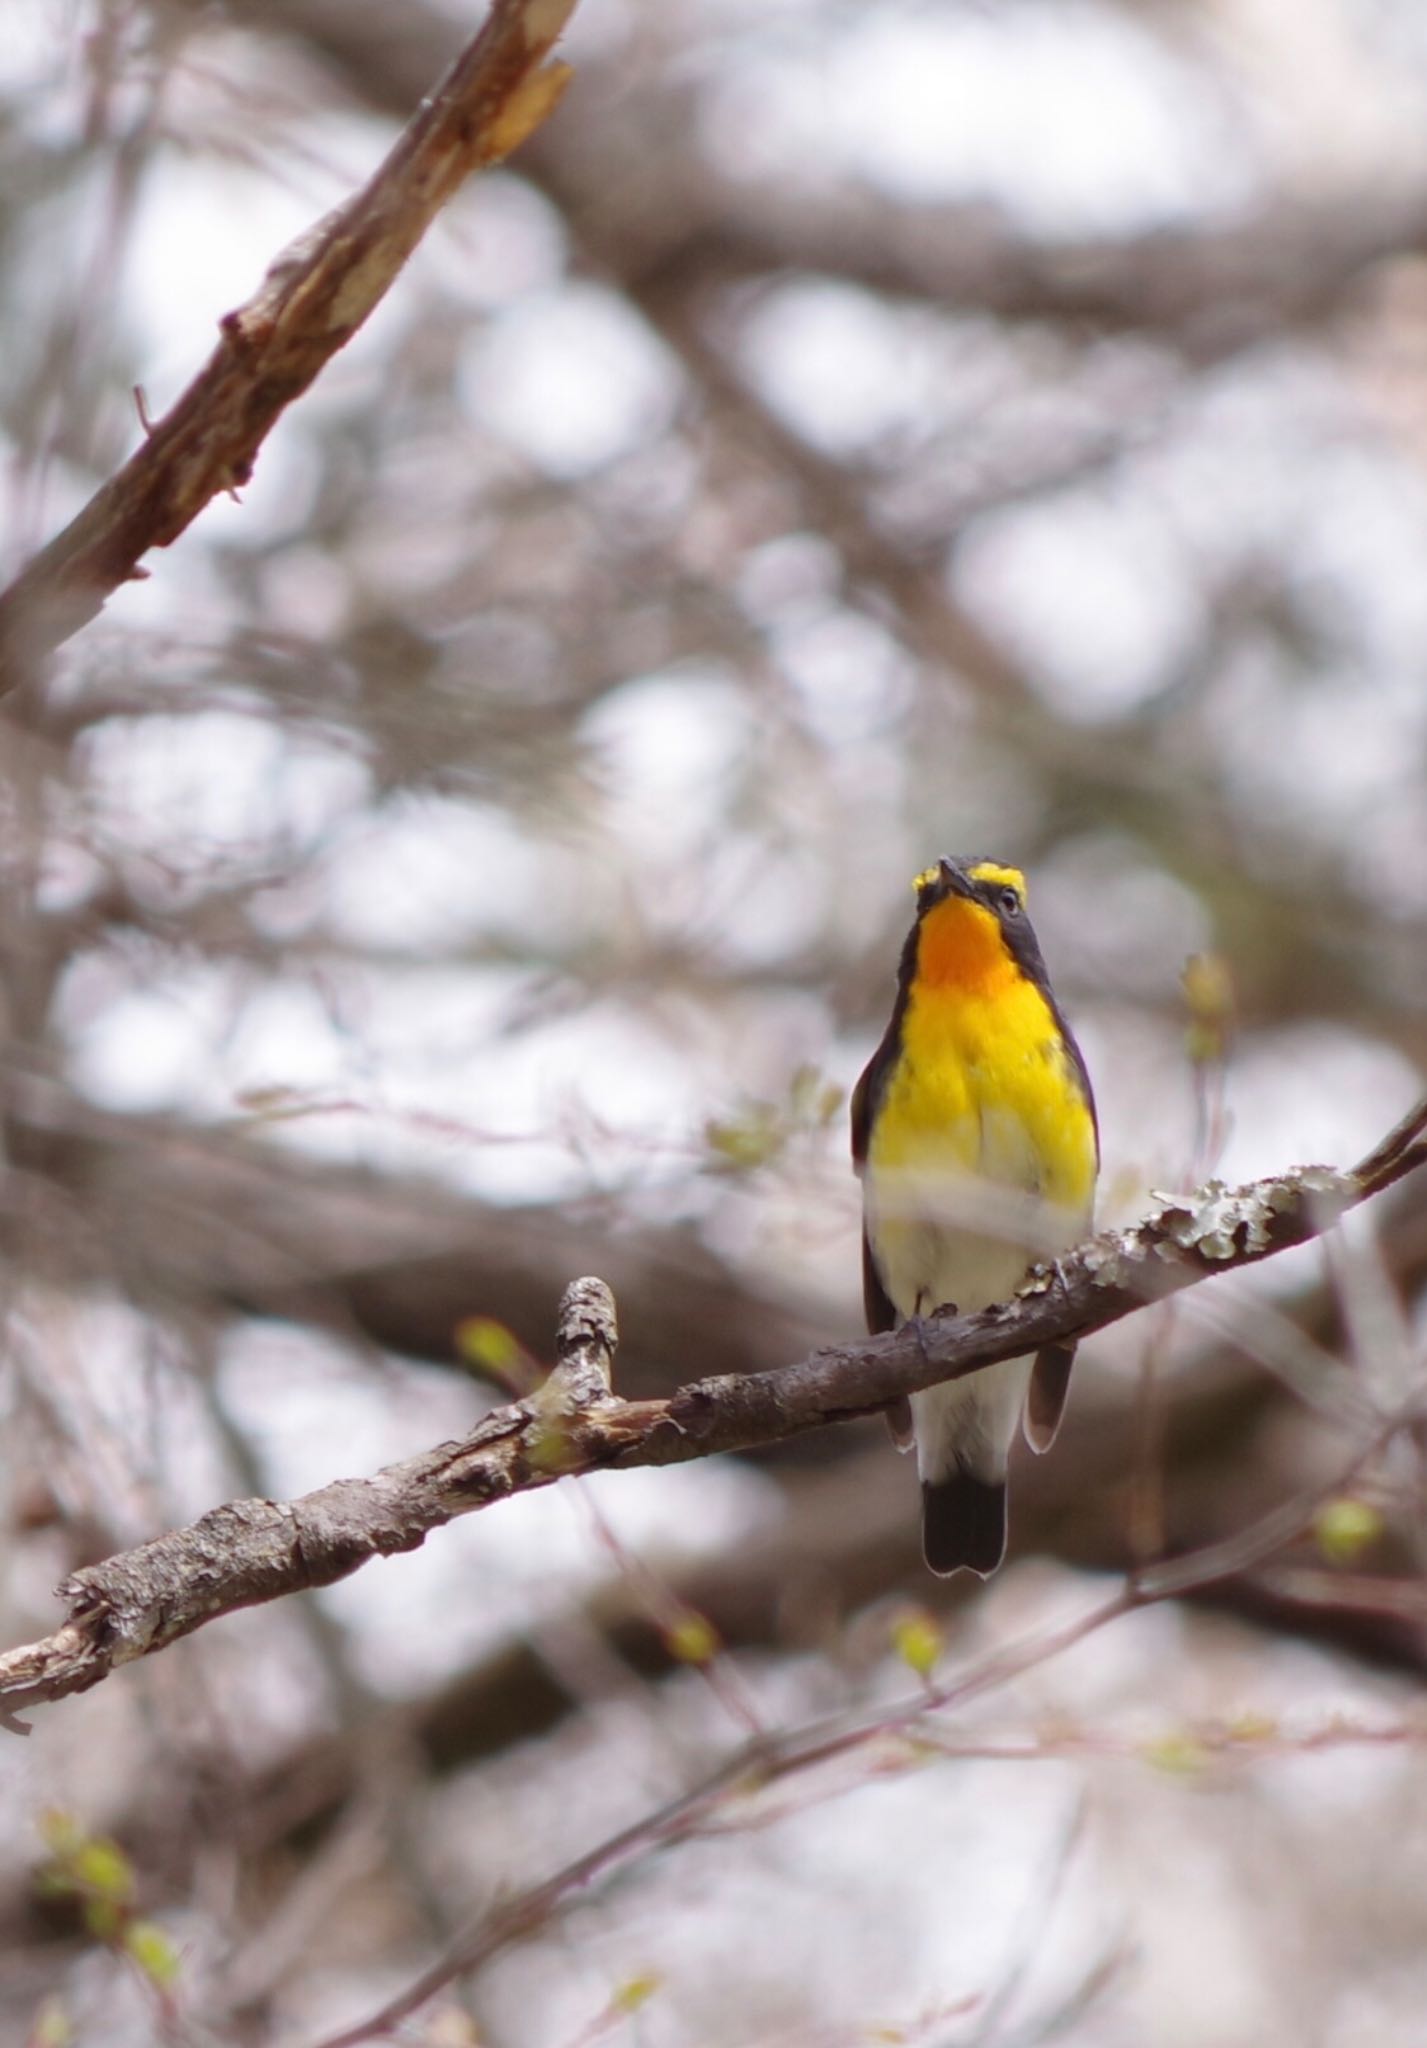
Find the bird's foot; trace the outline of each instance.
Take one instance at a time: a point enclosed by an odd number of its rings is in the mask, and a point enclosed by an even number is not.
[[[928,1341],[935,1323],[941,1320],[956,1317],[958,1312],[955,1304],[947,1303],[935,1307],[928,1311],[919,1306],[917,1312],[906,1318],[903,1327],[912,1331],[924,1362],[933,1363],[928,1348]]]

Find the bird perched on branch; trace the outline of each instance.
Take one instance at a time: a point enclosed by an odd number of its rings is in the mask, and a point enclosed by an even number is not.
[[[852,1097],[852,1149],[863,1190],[863,1275],[867,1325],[874,1334],[937,1311],[970,1313],[1011,1297],[1031,1266],[1078,1243],[1090,1226],[1099,1155],[1094,1099],[1082,1055],[1056,1002],[1027,912],[1024,877],[1017,869],[982,857],[942,859],[916,878],[916,918],[903,949],[891,1022]],[[1060,1344],[914,1395],[888,1413],[902,1449],[916,1436],[926,1562],[939,1575],[967,1567],[986,1577],[1005,1555],[1007,1457],[1021,1418],[1032,1449],[1047,1450],[1060,1423],[1075,1348]]]

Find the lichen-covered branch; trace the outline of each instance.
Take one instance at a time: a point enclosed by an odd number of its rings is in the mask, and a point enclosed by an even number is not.
[[[415,1548],[441,1523],[564,1476],[617,1466],[669,1464],[773,1443],[813,1428],[875,1412],[893,1399],[1067,1337],[1084,1337],[1150,1302],[1319,1236],[1348,1208],[1427,1163],[1427,1099],[1356,1168],[1346,1173],[1310,1166],[1231,1190],[1214,1181],[1192,1195],[1167,1199],[1135,1227],[1103,1233],[1034,1278],[1010,1304],[824,1350],[772,1371],[697,1380],[663,1401],[625,1402],[607,1389],[616,1339],[613,1300],[600,1281],[578,1281],[566,1292],[557,1329],[557,1368],[537,1394],[487,1415],[469,1434],[360,1479],[341,1479],[289,1503],[243,1500],[216,1508],[193,1524],[74,1574],[59,1590],[69,1617],[55,1635],[0,1656],[0,1712],[86,1690],[121,1664],[165,1647],[215,1616],[344,1578],[371,1557]]]
[[[309,386],[380,301],[444,203],[471,172],[506,157],[552,110],[569,80],[568,66],[545,62],[576,0],[494,0],[486,23],[418,110],[368,184],[276,257],[255,296],[220,321],[220,341],[206,365],[129,460],[0,595],[0,694],[16,687],[38,661],[91,620],[121,583],[142,575],[142,556],[176,539],[214,496],[248,481],[259,447],[283,410]]]

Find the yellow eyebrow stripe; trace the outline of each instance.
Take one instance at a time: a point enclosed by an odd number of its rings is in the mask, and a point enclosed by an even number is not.
[[[1018,869],[987,861],[979,863],[967,871],[973,881],[1012,887],[1024,904],[1026,897],[1026,886],[1023,873]]]

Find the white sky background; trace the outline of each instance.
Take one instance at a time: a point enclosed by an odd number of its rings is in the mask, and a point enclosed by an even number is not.
[[[260,1090],[319,1112],[275,1127],[282,1141],[433,1170],[494,1197],[535,1198],[605,1183],[720,1215],[726,1238],[794,1249],[789,1212],[822,1205],[802,1251],[807,1281],[854,1299],[854,1199],[839,1117],[803,1179],[731,1195],[697,1183],[704,1120],[747,1094],[777,1098],[803,1061],[850,1085],[868,1045],[836,1042],[814,995],[730,1003],[715,1020],[667,1003],[636,1024],[616,1000],[532,1025],[518,965],[462,965],[462,948],[515,940],[537,915],[574,947],[627,905],[647,929],[697,933],[714,959],[755,967],[813,940],[829,920],[861,942],[886,934],[888,995],[911,873],[939,850],[982,844],[1011,855],[1027,798],[1009,775],[948,766],[942,839],[901,846],[883,819],[873,863],[825,860],[828,825],[792,791],[772,833],[731,834],[726,800],[760,741],[748,694],[716,665],[629,674],[579,733],[622,864],[546,837],[494,804],[426,794],[374,797],[369,766],[325,735],[275,730],[250,701],[110,723],[91,742],[92,830],[154,888],[201,889],[209,868],[284,852],[301,872],[270,893],[274,933],[321,925],[336,944],[375,953],[303,985],[196,964],[168,974],[81,959],[64,997],[77,1078],[101,1103],[232,1117]],[[1306,196],[1427,180],[1427,50],[1413,46],[1413,12],[1317,0],[1217,0],[1190,14],[1180,53],[1112,10],[1083,4],[828,9],[709,0],[690,8],[712,152],[740,138],[733,174],[829,180],[848,171],[909,200],[994,200],[1038,236],[1064,240],[1231,220],[1271,186]],[[1427,837],[1415,764],[1427,739],[1427,479],[1397,439],[1363,432],[1370,396],[1307,346],[1299,359],[1249,355],[1204,384],[1194,408],[1088,482],[974,521],[946,561],[949,586],[1021,655],[1056,713],[1090,729],[1162,688],[1218,568],[1291,532],[1299,573],[1357,633],[1364,665],[1306,688],[1264,659],[1215,680],[1220,764],[1236,794],[1376,866],[1401,909],[1427,908]],[[677,422],[682,379],[655,339],[601,286],[567,277],[558,223],[511,175],[469,193],[355,345],[272,436],[241,506],[221,502],[108,608],[105,630],[221,640],[227,594],[216,556],[294,537],[262,570],[270,624],[320,638],[350,619],[363,594],[300,539],[317,483],[307,419],[363,407],[431,288],[461,294],[490,317],[462,354],[455,388],[472,465],[623,489]],[[1110,834],[1087,831],[1031,882],[1046,953],[1075,963],[1073,1010],[1100,1093],[1109,1183],[1126,1204],[1143,1184],[1178,1178],[1190,1128],[1181,1050],[1135,1007],[1172,989],[1185,954],[1213,939],[1201,903]],[[366,170],[387,142],[381,125],[328,114],[306,122],[312,164],[164,160],[148,182],[122,277],[122,317],[153,412],[169,403],[277,250]],[[739,336],[741,361],[773,406],[826,452],[881,463],[955,373],[971,407],[1012,409],[1034,380],[969,327],[926,326],[844,285],[802,278],[767,293]],[[546,1578],[576,1592],[599,1563],[570,1501],[541,1496],[459,1529],[332,1596],[374,1680],[399,1667],[417,1684],[529,1610]],[[849,806],[898,807],[902,740],[888,725],[912,679],[876,623],[840,609],[820,543],[808,537],[740,564],[740,590]],[[1347,1162],[1408,1104],[1418,1077],[1371,1037],[1316,1023],[1242,1048],[1232,1084],[1231,1177],[1307,1156]],[[353,1470],[394,1454],[390,1391],[331,1377],[310,1357],[305,1390],[270,1399],[308,1340],[279,1333],[233,1344],[223,1383],[282,1491],[328,1476],[303,1450],[340,1441]],[[1215,1954],[1237,2005],[1188,1959],[1173,1913],[1223,1931],[1186,1858],[1153,1914],[1141,1987],[1148,2009],[1183,2015],[1155,2039],[1248,2047],[1283,2019],[1252,1956]],[[1001,1827],[1001,1779],[993,1772],[863,1793],[776,1838],[800,1883],[836,1872],[848,1927],[868,1896],[858,1848],[870,1801]],[[874,1947],[847,1962],[843,2006],[903,2021],[976,1975],[955,1934],[954,1868],[898,1892],[910,1976],[894,1996]],[[714,1547],[774,1506],[746,1473],[626,1474],[600,1498],[631,1540],[657,1548],[676,1520]],[[49,10],[27,0],[7,17],[0,78],[29,80],[36,141],[70,130],[73,85],[55,80]],[[1333,1759],[1234,1797],[1287,1804],[1282,1865],[1327,1848],[1308,1815],[1345,1768]],[[373,551],[372,578],[419,589],[451,537],[439,507],[423,522],[418,478],[402,549]],[[1282,1650],[1242,1678],[1243,1704],[1333,1694],[1337,1674]],[[1016,1794],[1026,1836],[1001,1902],[1007,1921],[1073,1775]],[[506,1597],[435,1648],[426,1619],[472,1570]],[[468,1391],[412,1377],[413,1444],[459,1426]],[[1196,1668],[1171,1621],[1146,1618],[1144,1684]],[[528,2042],[565,2041],[590,2014],[569,1974]],[[570,42],[615,40],[639,10],[586,0]],[[1167,1839],[1195,1841],[1194,1793],[1175,1784],[1153,1795]],[[57,468],[31,535],[66,517],[93,481]],[[97,227],[71,215],[51,289],[69,290]],[[55,900],[80,900],[93,882],[77,849],[47,879]],[[1107,1820],[1101,1898],[1136,1885]],[[1144,1852],[1150,1834],[1122,1788],[1095,1792]],[[216,76],[261,62],[232,34],[207,52]],[[1327,2013],[1319,2040],[1346,2048],[1361,2015]],[[667,449],[658,476],[677,521],[681,458]],[[522,2012],[534,1978],[514,1962],[508,1996]]]

